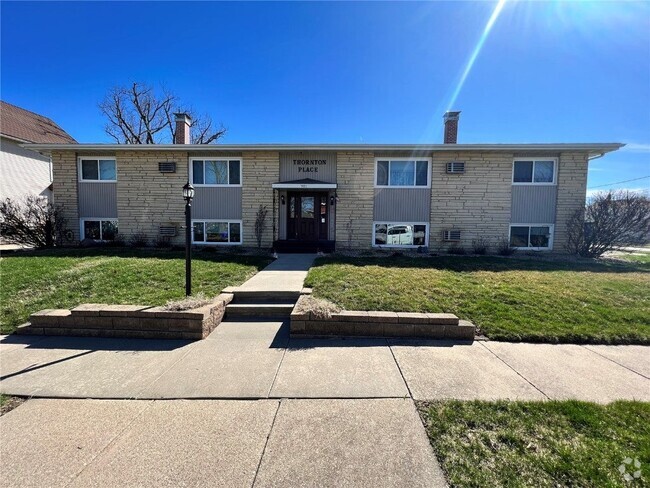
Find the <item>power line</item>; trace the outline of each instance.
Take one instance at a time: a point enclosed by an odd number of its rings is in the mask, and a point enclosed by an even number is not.
[[[646,176],[645,176],[633,179],[615,182],[605,184],[596,186],[589,187],[588,189],[592,189],[604,187],[612,185],[620,184],[630,182],[636,181],[644,179],[650,178],[650,175]]]

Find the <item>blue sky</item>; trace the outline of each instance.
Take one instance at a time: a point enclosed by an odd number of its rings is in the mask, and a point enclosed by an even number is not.
[[[376,143],[441,142],[442,114],[448,108],[462,110],[458,142],[628,142],[626,149],[590,163],[589,188],[650,175],[650,2],[537,2],[507,1],[481,44],[482,35],[496,2],[356,3],[156,3],[2,2],[1,7],[1,99],[51,117],[80,142],[109,142],[97,104],[111,86],[137,81],[165,85],[198,111],[205,112],[228,127],[227,143],[278,142],[323,142]],[[613,186],[650,189],[650,178]],[[458,85],[472,53],[478,53],[462,87]]]

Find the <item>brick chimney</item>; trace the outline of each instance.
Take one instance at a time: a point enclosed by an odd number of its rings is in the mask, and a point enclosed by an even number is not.
[[[444,115],[444,144],[456,144],[457,142],[458,124],[460,111],[455,112],[447,111]]]
[[[190,132],[191,120],[190,116],[186,113],[175,113],[175,118],[176,128],[175,133],[174,144],[191,144]]]

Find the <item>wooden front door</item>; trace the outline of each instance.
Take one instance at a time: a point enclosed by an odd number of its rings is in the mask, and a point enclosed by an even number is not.
[[[287,239],[293,240],[310,241],[316,241],[320,239],[327,239],[327,195],[323,193],[295,192],[288,193],[287,218]]]

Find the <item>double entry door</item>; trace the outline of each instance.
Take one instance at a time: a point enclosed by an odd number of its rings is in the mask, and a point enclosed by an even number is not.
[[[287,219],[287,239],[293,240],[308,241],[327,240],[328,216],[328,198],[326,193],[304,192],[288,192]]]

